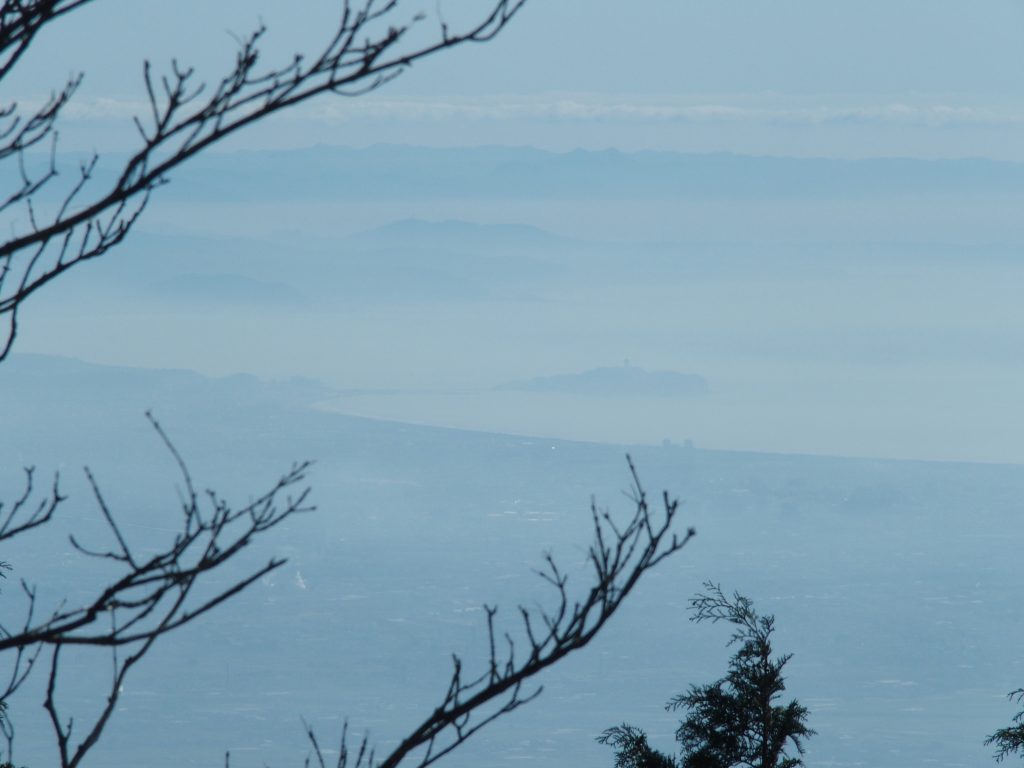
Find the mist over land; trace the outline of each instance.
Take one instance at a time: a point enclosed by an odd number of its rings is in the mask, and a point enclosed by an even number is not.
[[[550,598],[533,571],[547,549],[583,584],[590,497],[618,514],[629,506],[624,452],[630,451],[653,498],[663,487],[684,499],[683,524],[697,527],[699,535],[679,556],[655,571],[590,649],[544,675],[545,694],[450,756],[451,766],[488,768],[519,759],[541,768],[605,764],[610,756],[593,736],[626,718],[648,728],[653,744],[670,750],[677,717],[660,706],[690,683],[707,682],[720,672],[727,656],[724,627],[693,630],[685,603],[707,578],[738,587],[778,618],[778,647],[792,653],[786,690],[809,706],[818,736],[809,744],[808,765],[979,765],[989,758],[978,737],[1006,717],[1005,687],[1021,675],[1019,585],[1023,576],[1019,519],[1024,473],[1020,466],[889,461],[709,450],[678,445],[609,445],[424,427],[345,416],[309,407],[333,394],[330,386],[307,380],[263,381],[244,374],[215,379],[184,371],[105,367],[58,358],[17,355],[0,372],[0,389],[20,396],[0,399],[0,482],[16,487],[21,465],[41,458],[60,470],[71,501],[64,516],[5,556],[23,573],[49,562],[42,599],[73,597],[105,575],[60,542],[67,532],[96,547],[107,535],[79,468],[88,463],[130,539],[144,547],[173,535],[180,483],[174,462],[141,414],[151,407],[194,471],[196,482],[240,503],[270,483],[296,459],[316,457],[313,481],[318,512],[289,520],[272,540],[262,541],[237,568],[285,554],[289,565],[159,648],[131,679],[95,760],[107,766],[208,766],[230,748],[234,764],[286,764],[306,750],[299,716],[326,733],[337,732],[343,715],[384,749],[405,733],[444,688],[450,651],[481,664],[487,638],[481,604],[498,602],[508,622],[517,603]],[[82,651],[64,689],[64,701],[86,712],[110,656]],[[19,757],[28,765],[48,764],[46,721],[26,716],[19,720]],[[42,677],[12,700],[15,711],[31,711]]]
[[[495,39],[431,54],[376,91],[301,103],[216,142],[168,175],[123,244],[63,275],[21,304],[15,353],[0,365],[0,534],[31,468],[40,499],[58,474],[66,500],[51,523],[18,536],[0,555],[0,634],[22,626],[26,601],[19,579],[37,586],[37,614],[86,603],[123,571],[119,550],[150,558],[196,526],[183,459],[207,514],[218,499],[242,509],[305,458],[316,511],[287,517],[198,585],[193,605],[282,556],[288,563],[158,643],[126,679],[107,729],[82,768],[210,768],[301,765],[310,750],[303,727],[314,727],[331,763],[343,725],[385,755],[443,701],[455,652],[470,676],[488,671],[487,605],[525,653],[519,608],[553,607],[556,595],[535,573],[550,552],[578,597],[591,587],[592,503],[620,522],[635,510],[628,453],[655,509],[663,491],[682,499],[676,532],[698,535],[645,577],[591,645],[532,679],[545,690],[537,700],[496,721],[439,763],[454,768],[601,768],[615,759],[595,737],[624,721],[645,729],[654,748],[673,753],[681,712],[664,711],[667,699],[726,672],[729,627],[691,622],[689,600],[708,579],[745,595],[776,620],[775,652],[790,653],[785,690],[809,709],[808,768],[976,768],[994,763],[984,737],[1014,721],[1006,693],[1023,685],[1024,481],[1024,260],[1024,5],[1016,1],[896,0],[890,2],[533,0]],[[71,7],[1,67],[0,145],[8,147],[4,195],[27,183],[35,217],[44,222],[96,152],[91,182],[68,211],[118,180],[151,123],[141,62],[150,61],[157,94],[173,60],[213,94],[248,34],[262,28],[257,70],[295,62],[283,87],[337,27],[338,0],[61,3]],[[27,684],[8,700],[15,749],[0,738],[0,763],[36,768],[60,763],[45,709],[47,650]],[[108,648],[63,646],[58,701],[78,740],[104,701],[116,662]],[[390,36],[395,14],[426,12],[399,45],[429,44],[479,14],[480,0],[398,0],[377,31]],[[41,128],[29,119],[73,73],[85,73],[56,126],[21,159],[15,147]],[[0,207],[9,238],[32,228],[22,205]],[[33,193],[24,173],[47,179],[52,145],[60,174]],[[123,606],[93,626],[125,626]],[[145,415],[155,416],[179,453],[165,445]],[[6,22],[35,3],[4,3]]]
[[[379,146],[361,150],[323,147],[287,152],[237,152],[204,157],[164,189],[136,237],[27,307],[21,350],[77,356],[103,363],[182,367],[217,375],[246,371],[267,377],[311,376],[347,392],[329,406],[349,413],[432,424],[611,442],[694,441],[706,447],[881,457],[1018,462],[1024,417],[1016,402],[1024,380],[1019,361],[1024,328],[1015,286],[1020,285],[1024,165],[990,160],[847,160],[580,151],[565,153],[503,147],[455,149]],[[694,374],[708,381],[708,397],[666,400],[623,391],[587,399],[556,392],[503,392],[502,384],[620,366],[628,359],[636,369]]]
[[[173,470],[141,415],[152,407],[201,476],[225,492],[249,492],[299,458],[315,458],[317,514],[293,522],[267,549],[289,556],[289,568],[159,651],[161,661],[133,679],[100,759],[107,765],[205,765],[221,750],[283,764],[304,749],[298,715],[331,731],[343,712],[385,746],[434,699],[448,651],[479,652],[481,603],[514,603],[542,593],[529,577],[542,550],[555,549],[573,566],[587,534],[587,499],[617,506],[628,481],[622,455],[632,453],[650,490],[678,493],[700,536],[677,561],[659,570],[593,650],[547,677],[545,697],[452,756],[449,765],[485,768],[516,757],[540,768],[603,764],[610,757],[593,736],[625,718],[648,726],[653,741],[668,749],[676,722],[659,705],[722,664],[721,642],[690,631],[684,603],[705,578],[740,588],[778,616],[780,647],[795,653],[789,687],[813,712],[809,765],[975,765],[988,758],[980,739],[1007,716],[1003,694],[1019,677],[1020,489],[1024,321],[1020,309],[1023,173],[1016,164],[985,161],[830,161],[485,148],[466,150],[378,147],[221,155],[204,161],[167,188],[136,237],[27,305],[17,356],[0,371],[0,409],[6,483],[24,463],[59,467],[74,485],[77,465],[90,464],[116,504],[131,509],[132,535],[160,536],[173,494]],[[68,551],[48,587],[55,597],[90,579]],[[98,533],[88,497],[75,485],[67,530]],[[20,727],[24,744],[47,742],[30,720]],[[49,759],[34,747],[21,753],[33,766]],[[31,542],[12,559],[17,568],[34,556]]]

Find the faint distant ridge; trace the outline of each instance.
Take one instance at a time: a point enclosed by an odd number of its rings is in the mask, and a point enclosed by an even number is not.
[[[471,247],[518,246],[542,246],[562,243],[566,239],[537,227],[523,224],[483,224],[451,219],[437,221],[414,218],[406,218],[351,235],[348,240],[358,245],[387,246],[398,246],[416,242],[439,243]]]
[[[709,393],[708,382],[700,375],[669,371],[649,371],[634,366],[624,365],[616,367],[600,367],[578,373],[536,377],[531,379],[510,382],[499,386],[497,390],[562,393],[597,396],[651,396],[664,397],[701,396]]]
[[[299,307],[305,302],[305,298],[300,291],[284,283],[262,281],[235,274],[200,274],[188,273],[153,282],[144,288],[145,294],[153,298],[191,305],[205,305],[221,307],[225,304],[270,307]]]
[[[18,417],[31,421],[40,407],[52,412],[82,410],[81,402],[60,395],[70,381],[74,381],[79,395],[89,402],[87,418],[101,419],[107,410],[140,415],[151,408],[160,416],[172,413],[216,413],[228,407],[275,404],[304,407],[335,395],[337,388],[305,376],[279,380],[267,380],[243,373],[220,377],[209,377],[186,369],[153,369],[137,367],[103,365],[66,357],[26,353],[11,356],[0,375],[0,393],[8,390],[33,393],[27,402],[36,406],[23,408]],[[0,410],[0,424],[15,417]]]
[[[366,148],[327,147],[261,152],[226,152],[202,156],[164,192],[173,199],[226,201],[279,199],[283,189],[290,201],[318,199],[397,200],[431,199],[514,200],[779,199],[868,199],[1024,196],[1024,163],[974,158],[950,159],[880,158],[853,159],[689,153],[657,151],[580,150],[554,152],[525,147],[483,147],[439,148],[377,144]],[[49,159],[41,154],[31,160],[44,169]],[[95,178],[102,179],[107,169],[100,167]]]

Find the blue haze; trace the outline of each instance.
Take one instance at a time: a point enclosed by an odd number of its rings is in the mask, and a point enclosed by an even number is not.
[[[125,246],[69,274],[25,304],[16,356],[0,366],[0,488],[8,501],[25,465],[61,472],[72,498],[55,525],[2,554],[51,601],[77,597],[106,574],[69,551],[66,532],[100,543],[105,533],[78,467],[90,464],[133,541],[152,547],[177,521],[175,468],[141,415],[153,407],[205,486],[245,501],[296,459],[313,457],[316,513],[290,522],[246,563],[286,554],[289,566],[159,647],[130,680],[93,763],[108,768],[222,765],[297,765],[306,754],[300,715],[331,745],[345,716],[384,750],[438,702],[452,649],[480,661],[483,602],[500,602],[503,616],[544,593],[531,571],[548,548],[579,578],[592,498],[626,512],[626,450],[635,457],[648,490],[678,493],[698,539],[650,577],[594,646],[551,672],[540,700],[487,730],[446,762],[454,768],[489,768],[515,761],[539,768],[592,768],[612,762],[594,736],[622,720],[647,728],[655,745],[669,749],[676,720],[661,707],[677,691],[719,676],[727,658],[724,633],[686,621],[686,601],[706,578],[740,590],[777,617],[780,649],[794,652],[788,684],[813,713],[808,765],[883,768],[989,765],[982,739],[1013,716],[1005,692],[1024,684],[1022,584],[1024,249],[1024,7],[1017,1],[892,0],[888,2],[535,0],[495,42],[438,55],[367,98],[322,101],[256,127],[192,163],[160,190]],[[285,60],[332,24],[337,2],[232,1],[159,4],[104,0],[37,40],[4,97],[37,104],[79,67],[88,75],[61,127],[62,182],[80,157],[101,151],[100,181],[137,139],[130,115],[144,114],[140,61],[180,59],[211,80],[232,62],[236,37],[267,21],[267,61]],[[37,679],[14,702],[17,764],[53,764]],[[96,707],[110,657],[85,654],[66,667],[62,702],[82,718]],[[670,396],[622,381],[644,370],[706,383],[706,393]],[[455,22],[476,0],[410,2]],[[578,385],[596,369],[616,386],[582,394]],[[572,383],[555,392],[507,390],[508,383]],[[20,617],[16,589],[6,581],[0,611]]]
[[[131,540],[144,547],[172,534],[177,504],[175,467],[140,414],[152,406],[194,470],[197,482],[240,502],[270,482],[294,459],[315,456],[315,513],[296,519],[244,559],[251,567],[275,552],[289,557],[289,565],[197,624],[168,638],[127,682],[121,704],[94,759],[105,766],[197,766],[218,763],[229,748],[235,765],[291,765],[305,754],[300,715],[332,742],[344,715],[384,750],[435,704],[446,682],[449,651],[479,664],[485,641],[481,604],[498,601],[508,622],[518,602],[544,601],[543,584],[531,573],[544,549],[553,551],[582,589],[591,495],[618,513],[628,512],[625,447],[388,424],[309,409],[326,391],[311,381],[269,383],[238,376],[213,381],[187,372],[105,368],[54,358],[18,356],[0,372],[0,387],[23,394],[2,408],[4,486],[16,484],[19,464],[36,459],[61,468],[70,501],[57,524],[8,554],[19,575],[40,581],[42,601],[74,597],[103,575],[93,562],[74,556],[60,538],[67,531],[98,547],[107,535],[77,467],[88,462]],[[516,759],[541,768],[608,764],[610,754],[592,740],[604,728],[625,720],[648,728],[655,743],[670,749],[674,719],[660,705],[688,684],[713,679],[725,668],[725,632],[687,622],[686,601],[706,578],[743,591],[778,618],[778,649],[793,652],[788,691],[808,704],[818,736],[811,742],[807,764],[891,768],[920,765],[972,766],[989,759],[980,740],[1011,714],[1003,694],[1023,673],[1017,645],[1024,623],[1017,600],[1021,577],[1019,509],[1024,473],[1018,466],[862,460],[629,445],[651,495],[665,488],[685,499],[683,524],[697,526],[698,536],[687,549],[655,571],[593,646],[543,677],[543,697],[485,731],[451,757],[449,765],[488,768]],[[102,651],[66,661],[62,702],[81,718],[93,706],[110,658]],[[40,680],[16,698],[19,761],[40,766],[53,759],[45,720],[33,716]],[[11,595],[3,611],[18,610]]]

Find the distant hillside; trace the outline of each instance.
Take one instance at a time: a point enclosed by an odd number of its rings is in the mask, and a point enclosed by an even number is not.
[[[524,247],[565,246],[573,241],[533,226],[522,224],[483,224],[460,220],[429,221],[421,219],[410,218],[396,221],[351,235],[345,240],[355,246],[392,247],[415,243],[428,242],[435,245],[459,246],[473,248],[501,249]]]
[[[325,199],[391,200],[434,199],[734,199],[896,199],[908,196],[934,198],[973,196],[1018,198],[1024,196],[1024,164],[975,158],[926,160],[902,158],[878,158],[855,160],[662,152],[576,151],[561,153],[521,147],[436,148],[380,145],[360,149],[322,146],[295,150],[204,154],[178,173],[161,193],[162,198],[194,201],[288,200]],[[118,157],[111,155],[95,175],[101,182],[111,174]],[[61,161],[72,167],[75,158],[67,157]]]
[[[633,366],[601,367],[574,374],[545,376],[503,384],[498,389],[539,392],[560,392],[584,395],[611,396],[660,396],[667,397],[705,395],[710,391],[707,381],[702,376],[671,371],[649,371]]]
[[[1024,195],[1024,164],[977,159],[927,160],[893,158],[850,160],[656,152],[584,151],[558,153],[526,148],[487,147],[458,149],[376,146],[360,150],[324,147],[288,152],[200,157],[194,170],[207,186],[212,174],[222,181],[208,191],[218,197],[243,197],[251,190],[279,188],[269,180],[278,179],[297,196],[328,196],[369,198],[476,197],[521,199],[744,198],[888,198],[905,196]],[[178,189],[192,195],[203,192],[186,181]],[[253,176],[253,184],[238,183],[239,177]]]
[[[304,300],[303,294],[291,286],[283,283],[266,282],[232,274],[185,274],[152,283],[144,289],[144,294],[153,298],[185,305],[212,305],[220,307],[227,305],[247,305],[263,307],[293,307],[301,305]]]
[[[579,254],[590,254],[587,244],[524,224],[483,224],[457,220],[434,221],[402,219],[343,238],[326,238],[286,231],[262,238],[235,237],[167,236],[142,233],[110,257],[73,274],[80,287],[55,300],[63,307],[89,302],[160,302],[182,308],[232,307],[279,311],[345,303],[428,301],[521,297],[570,273]]]

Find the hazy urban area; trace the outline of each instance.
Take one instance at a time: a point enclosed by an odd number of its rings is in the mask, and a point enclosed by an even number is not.
[[[263,22],[260,67],[282,67],[328,43],[342,5],[189,1],[176,10],[128,1],[3,3],[0,11],[0,767],[911,768],[1012,764],[1024,753],[1024,6],[895,0],[882,6],[786,0],[351,3],[384,13],[351,39],[357,79],[219,137],[234,116],[202,116],[209,145],[144,181],[183,146],[160,138],[159,108],[173,87],[172,55],[209,85],[196,101],[244,61],[245,36]],[[666,702],[725,678],[751,635],[774,615],[768,659],[780,659],[779,708],[796,699],[803,740],[781,731],[786,746],[769,763],[735,751],[700,762],[679,724],[703,711],[692,701],[667,710]],[[362,40],[425,15],[379,59],[395,55],[394,82],[364,79]],[[56,110],[60,121],[24,128],[75,71],[86,76]],[[701,615],[717,584],[730,611],[749,600],[756,614]],[[496,8],[493,40],[455,39]],[[113,188],[130,203],[72,219]],[[148,98],[142,61],[172,73]],[[609,576],[600,548],[635,542]],[[128,222],[123,237],[102,246],[104,221]],[[595,603],[575,630],[558,611]]]

